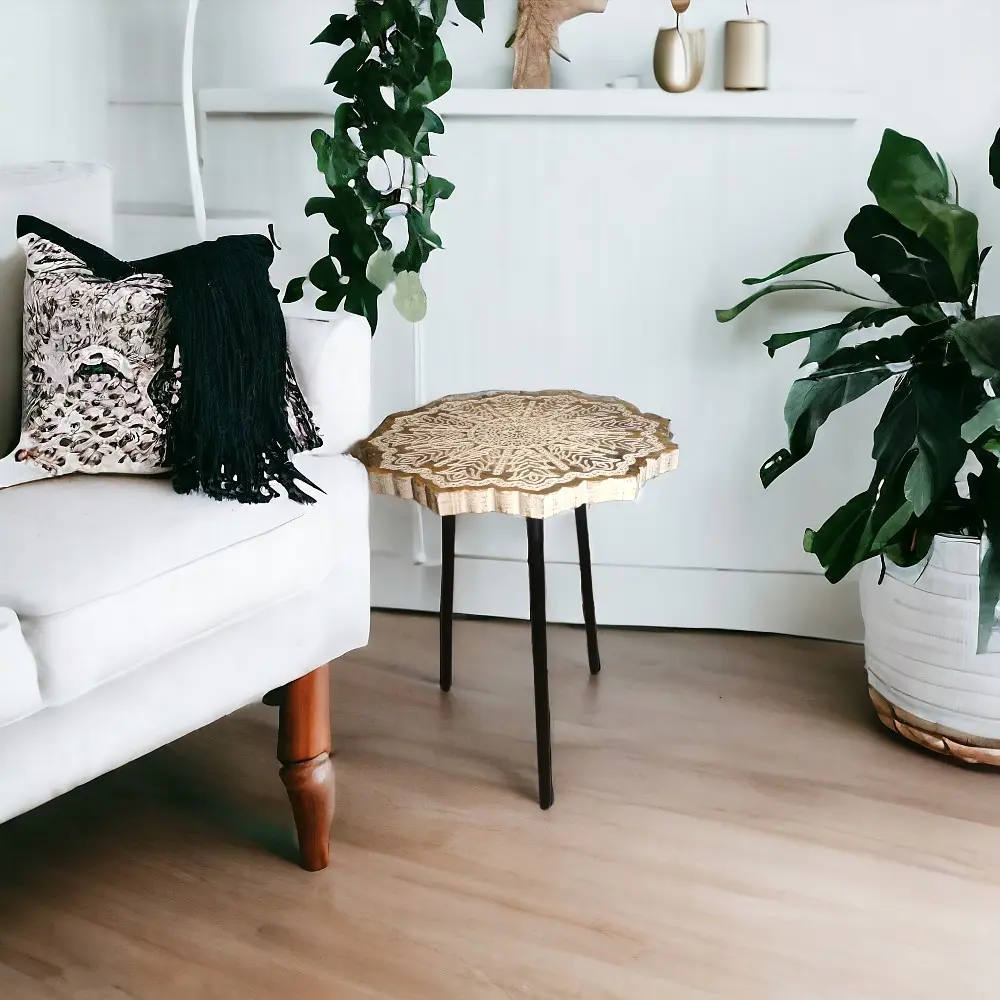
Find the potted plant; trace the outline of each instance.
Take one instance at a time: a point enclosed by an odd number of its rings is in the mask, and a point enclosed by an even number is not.
[[[335,312],[341,307],[368,320],[374,334],[378,320],[378,301],[383,291],[394,287],[394,305],[408,322],[419,322],[426,314],[427,300],[420,278],[421,269],[442,241],[431,225],[435,206],[453,194],[453,183],[428,171],[424,161],[431,157],[431,135],[444,133],[444,123],[430,106],[452,88],[452,68],[438,33],[451,14],[451,0],[357,0],[353,14],[336,12],[313,43],[334,45],[340,50],[325,82],[342,100],[333,118],[332,133],[320,128],[311,134],[318,167],[330,195],[311,198],[304,209],[307,216],[323,215],[332,231],[327,253],[315,263],[307,276],[293,279],[286,289],[284,302],[301,300],[307,282],[321,293],[314,304],[320,311]],[[457,13],[481,28],[484,17],[484,0],[452,0]],[[396,219],[402,232],[402,248],[394,242],[389,228]]]
[[[863,207],[845,231],[846,251],[887,297],[876,301],[827,281],[801,278],[801,272],[837,254],[804,256],[764,278],[744,281],[756,291],[734,308],[717,312],[719,322],[730,322],[764,296],[818,289],[842,293],[859,300],[841,321],[815,329],[775,334],[765,344],[771,354],[792,344],[805,344],[807,373],[793,383],[785,407],[789,443],[764,463],[760,477],[766,488],[810,453],[818,430],[834,412],[882,384],[892,389],[874,433],[872,481],[817,529],[805,531],[804,548],[817,557],[831,582],[841,581],[854,567],[864,564],[861,583],[869,687],[880,718],[888,727],[927,747],[968,761],[1000,764],[1000,629],[997,625],[1000,568],[1000,316],[977,317],[981,268],[990,248],[980,251],[978,218],[959,204],[958,187],[944,162],[918,141],[890,130],[886,131],[868,183],[877,204]],[[1000,188],[1000,134],[990,156],[994,183]]]

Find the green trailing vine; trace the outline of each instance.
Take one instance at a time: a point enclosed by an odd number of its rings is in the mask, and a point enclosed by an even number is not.
[[[452,196],[454,184],[429,172],[423,162],[431,155],[430,136],[444,133],[443,121],[429,106],[452,87],[452,68],[438,33],[448,14],[450,0],[358,0],[354,15],[336,14],[314,42],[344,47],[325,82],[344,100],[334,115],[332,134],[320,128],[311,135],[318,166],[330,191],[327,196],[311,198],[304,209],[307,216],[323,215],[332,229],[327,255],[315,263],[307,276],[291,280],[285,295],[286,303],[302,299],[307,281],[320,292],[315,306],[331,313],[341,307],[368,320],[374,334],[378,319],[378,301],[382,292],[394,285],[396,309],[409,321],[418,322],[426,314],[426,297],[420,279],[421,268],[442,243],[431,223],[436,204]],[[484,15],[484,0],[453,0],[460,14],[481,28]],[[387,228],[394,219],[405,220],[405,237],[395,245]]]

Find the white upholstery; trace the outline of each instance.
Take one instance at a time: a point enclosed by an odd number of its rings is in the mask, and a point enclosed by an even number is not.
[[[0,727],[15,722],[42,709],[42,704],[34,658],[22,634],[20,623],[12,610],[0,607]]]
[[[167,480],[132,477],[73,477],[0,492],[0,552],[11,553],[0,568],[1,603],[15,610],[37,663],[38,681],[46,705],[62,704],[197,637],[261,609],[319,585],[331,571],[339,551],[359,546],[356,527],[349,517],[360,470],[352,459],[341,457],[299,459],[300,467],[325,490],[314,510],[283,499],[256,508],[175,494]],[[14,536],[18,523],[33,526],[20,545]],[[33,512],[29,507],[34,492],[40,495]],[[62,579],[47,591],[44,581]]]
[[[270,690],[306,674],[321,665],[367,643],[369,622],[369,560],[366,544],[367,489],[360,472],[351,495],[351,523],[360,540],[357,548],[339,555],[334,569],[322,586],[213,633],[94,690],[68,705],[43,710],[16,724],[0,728],[0,823],[259,699]]]
[[[289,343],[295,369],[325,438],[324,448],[295,460],[301,471],[319,487],[316,505],[305,507],[284,499],[252,507],[175,494],[167,478],[74,475],[0,490],[0,822],[229,713],[367,642],[369,619],[368,481],[364,468],[341,452],[369,432],[369,330],[362,320],[318,317],[289,320]],[[64,213],[49,211],[44,199],[5,202],[0,183],[0,214],[27,210],[102,242],[101,225],[81,228],[65,196],[51,199]],[[111,218],[110,192],[104,197],[97,173],[79,218]],[[21,306],[11,294],[0,300],[1,315]]]
[[[327,316],[316,313],[313,317],[288,313],[287,318],[289,352],[302,390],[313,411],[314,417],[323,439],[323,446],[313,454],[342,454],[370,432],[369,398],[370,388],[370,331],[366,322],[354,316],[342,317],[332,329]]]

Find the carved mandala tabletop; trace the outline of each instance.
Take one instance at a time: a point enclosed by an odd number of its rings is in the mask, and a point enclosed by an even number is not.
[[[391,416],[353,452],[367,468],[373,493],[413,500],[441,515],[496,512],[542,519],[586,504],[633,499],[648,480],[676,468],[678,454],[667,421],[616,398],[594,396],[574,391],[555,390],[533,393],[504,391],[445,397],[418,409]]]

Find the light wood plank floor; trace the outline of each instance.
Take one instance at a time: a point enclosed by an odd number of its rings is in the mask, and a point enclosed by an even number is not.
[[[548,815],[536,808],[529,635],[525,624],[456,623],[456,687],[448,699],[436,689],[436,620],[379,614],[371,647],[338,665],[335,675],[339,805],[331,870],[312,877],[291,866],[288,815],[274,760],[271,711],[252,708],[0,829],[0,998],[373,1000],[491,1000],[497,998],[816,1000],[1000,996],[1000,775],[957,768],[895,741],[872,720],[857,648],[781,638],[607,631],[601,636],[605,674],[590,680],[581,630],[551,629],[557,799]]]

